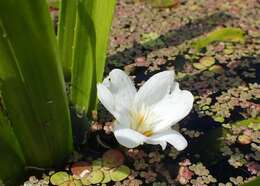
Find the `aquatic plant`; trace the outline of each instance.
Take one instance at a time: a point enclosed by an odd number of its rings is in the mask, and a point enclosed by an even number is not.
[[[180,3],[179,0],[145,0],[152,5],[154,7],[163,8],[172,7],[179,4]]]
[[[193,43],[193,47],[198,51],[202,48],[208,46],[210,43],[218,41],[233,42],[241,42],[243,43],[245,41],[244,36],[244,31],[239,28],[236,28],[231,27],[227,28],[219,28],[209,33],[205,36],[199,39]]]
[[[82,0],[75,1],[61,0],[60,21],[58,27],[58,41],[56,39],[46,0],[13,1],[0,1],[0,79],[1,101],[0,105],[1,123],[0,139],[1,143],[0,147],[1,161],[7,162],[1,165],[0,178],[5,181],[18,175],[24,170],[23,166],[50,167],[61,165],[72,151],[73,147],[69,102],[77,111],[79,115],[90,113],[96,106],[97,101],[96,94],[96,82],[101,80],[103,75],[108,37],[116,0],[107,1],[97,0],[86,1]],[[67,95],[64,78],[68,84],[71,94]],[[17,162],[15,168],[9,166],[10,161]],[[2,119],[2,115],[7,119]],[[6,153],[10,153],[9,157]]]
[[[188,91],[179,89],[179,84],[174,81],[174,71],[165,71],[152,76],[137,92],[131,80],[122,70],[115,69],[110,72],[108,77],[102,83],[97,85],[98,93],[98,97],[101,102],[106,108],[116,119],[114,126],[114,135],[120,144],[129,148],[136,147],[144,143],[155,144],[160,144],[163,149],[166,149],[167,142],[174,146],[178,150],[182,150],[186,148],[187,142],[183,136],[178,132],[172,129],[171,126],[175,124],[188,115],[192,108],[194,96]]]

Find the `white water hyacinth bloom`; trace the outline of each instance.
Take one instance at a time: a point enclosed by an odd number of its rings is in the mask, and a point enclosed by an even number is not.
[[[153,144],[160,144],[163,150],[166,148],[167,143],[172,144],[178,151],[185,149],[187,145],[186,139],[178,132],[172,129],[171,126],[183,119],[192,109],[194,99],[192,94],[188,91],[179,89],[179,84],[174,81],[174,71],[166,71],[158,73],[152,77],[137,91],[133,83],[123,70],[115,69],[110,72],[108,77],[102,83],[97,85],[98,97],[101,102],[110,113],[115,117],[116,121],[114,122],[113,131],[118,142],[125,147],[132,148],[136,147],[144,143]]]

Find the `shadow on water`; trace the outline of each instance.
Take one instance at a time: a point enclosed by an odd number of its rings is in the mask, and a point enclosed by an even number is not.
[[[224,23],[232,20],[235,18],[230,15],[224,12],[218,12],[216,13],[211,15],[197,20],[193,22],[191,22],[183,26],[178,29],[170,30],[170,31],[154,40],[154,43],[162,43],[156,41],[163,41],[164,45],[158,44],[156,44],[147,50],[143,47],[143,45],[139,43],[135,43],[133,47],[132,48],[128,48],[121,52],[119,52],[115,54],[108,57],[108,61],[116,60],[121,63],[125,63],[125,61],[130,61],[135,58],[138,57],[145,55],[153,51],[163,48],[180,45],[182,43],[188,40],[190,40],[211,31],[218,26],[224,25],[222,24]],[[141,52],[136,52],[136,51],[140,51]]]

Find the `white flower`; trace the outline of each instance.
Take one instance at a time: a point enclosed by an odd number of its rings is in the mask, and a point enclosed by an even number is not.
[[[125,147],[132,148],[136,147],[144,143],[153,144],[160,144],[164,150],[167,144],[167,142],[174,146],[177,150],[182,150],[186,148],[187,142],[185,138],[178,132],[170,128],[171,126],[183,119],[192,109],[194,99],[192,94],[188,91],[179,89],[179,84],[174,81],[174,71],[166,71],[158,73],[150,78],[137,92],[133,83],[123,70],[115,69],[110,72],[108,77],[102,83],[97,85],[98,97],[101,102],[105,107],[116,119],[113,131],[118,142]]]

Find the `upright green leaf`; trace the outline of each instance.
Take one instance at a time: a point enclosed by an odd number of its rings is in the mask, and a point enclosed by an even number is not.
[[[95,28],[96,34],[96,66],[97,80],[98,82],[102,80],[103,78],[104,68],[105,70],[106,55],[108,43],[110,31],[116,3],[116,0],[112,0],[108,1],[104,0],[96,0],[92,12],[92,17]]]
[[[1,164],[0,173],[0,180],[2,180],[6,183],[8,183],[13,182],[14,178],[16,178],[20,176],[23,171],[24,161],[22,153],[20,147],[16,138],[14,134],[11,126],[8,120],[0,110],[0,166]]]
[[[78,0],[62,0],[61,3],[59,20],[58,33],[58,44],[61,56],[61,62],[63,67],[63,71],[66,79],[70,78],[72,63],[72,56],[74,36],[74,32],[76,19],[77,1]]]
[[[115,7],[116,0],[79,0],[78,7],[78,11],[75,35],[75,43],[72,74],[72,103],[76,106],[77,110],[82,112],[85,111],[89,112],[95,107],[96,101],[96,82],[102,80],[104,71],[109,34],[111,28],[111,24]]]
[[[62,71],[59,61],[55,37],[47,7],[47,2],[44,0],[22,0],[20,1],[12,0],[0,1],[0,74],[2,94],[5,106],[7,110],[8,116],[12,123],[15,134],[21,146],[27,165],[46,167],[61,163],[72,149],[72,138],[69,114]]]

